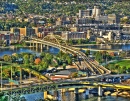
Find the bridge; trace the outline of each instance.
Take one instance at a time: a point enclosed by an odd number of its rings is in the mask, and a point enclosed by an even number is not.
[[[87,92],[92,88],[98,88],[98,96],[103,96],[103,89],[106,88],[113,88],[119,90],[119,89],[126,90],[130,90],[130,86],[115,84],[104,84],[100,83],[88,82],[70,82],[72,83],[68,82],[69,83],[65,82],[61,82],[63,83],[53,83],[49,84],[35,85],[31,85],[27,87],[17,88],[5,90],[3,90],[1,94],[3,94],[5,96],[9,96],[8,99],[9,97],[9,101],[13,98],[15,98],[15,101],[19,99],[21,95],[23,95],[35,93],[44,92],[43,99],[45,99],[46,98],[49,91],[60,93],[63,93],[67,91],[72,91],[76,94],[75,95],[76,100],[74,101],[81,101],[78,98],[80,92],[78,91],[81,89],[85,89],[86,93]],[[59,98],[60,96],[60,94],[56,94],[56,97]]]
[[[30,47],[36,47],[36,49],[40,48],[42,51],[44,46],[45,48],[45,46],[48,47],[50,46],[53,47],[60,49],[60,51],[62,51],[66,53],[72,54],[73,55],[77,55],[78,59],[79,57],[83,59],[83,64],[85,64],[85,69],[87,70],[92,74],[110,74],[110,71],[108,70],[104,67],[98,64],[98,62],[94,61],[90,61],[92,60],[88,57],[82,52],[78,49],[77,49],[74,47],[67,45],[66,41],[62,39],[59,35],[58,35],[51,34],[46,36],[42,39],[35,38],[31,38],[28,40],[24,42],[29,43],[30,43]],[[79,67],[81,67],[80,64]]]

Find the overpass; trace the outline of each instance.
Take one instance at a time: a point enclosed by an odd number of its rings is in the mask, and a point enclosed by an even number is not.
[[[110,71],[105,68],[106,67],[101,66],[95,61],[91,61],[91,59],[85,55],[85,54],[74,47],[67,45],[66,41],[61,38],[60,36],[51,34],[46,36],[42,39],[34,38],[29,38],[31,39],[24,42],[29,43],[31,44],[29,45],[37,48],[35,49],[41,48],[39,49],[43,50],[43,45],[54,47],[60,49],[60,51],[62,51],[66,53],[73,54],[71,55],[76,55],[77,57],[81,57],[83,60],[84,65],[85,63],[85,68],[90,71],[91,74],[110,74]],[[39,46],[40,44],[40,48]]]

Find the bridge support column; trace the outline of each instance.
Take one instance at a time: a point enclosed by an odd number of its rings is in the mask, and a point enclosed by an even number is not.
[[[54,91],[55,93],[54,94],[55,100],[60,101],[64,100],[63,99],[63,93],[61,88],[60,90]]]
[[[85,99],[88,99],[89,97],[89,89],[86,89],[85,94]]]
[[[53,93],[54,99],[57,100],[58,95],[58,91],[55,91],[54,89]]]
[[[47,97],[47,91],[44,91],[43,94],[43,99],[45,100]]]
[[[43,46],[41,42],[41,52],[43,50]]]
[[[47,46],[47,50],[49,50],[49,46]]]
[[[31,46],[31,41],[30,43],[30,48]]]
[[[98,86],[98,96],[100,96],[100,98],[103,94],[103,90],[101,86]]]
[[[33,49],[35,47],[35,43],[33,41]]]
[[[38,43],[36,43],[36,49],[38,49]]]
[[[76,87],[74,92],[75,94],[75,101],[79,101],[79,97],[78,90],[80,89],[77,88]]]
[[[44,49],[45,47],[47,46],[43,44]]]

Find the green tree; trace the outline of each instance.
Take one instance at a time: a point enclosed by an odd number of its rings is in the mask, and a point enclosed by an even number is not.
[[[101,63],[102,61],[102,54],[100,52],[96,52],[95,57],[96,60]]]
[[[26,55],[25,54],[23,58],[24,60],[24,64],[29,64],[29,55],[27,54]]]
[[[40,55],[42,58],[45,57],[45,52],[42,52]]]
[[[87,55],[85,56],[89,56],[90,54],[90,50],[86,50],[85,54]]]
[[[46,70],[49,66],[50,65],[46,62],[44,62],[43,65],[43,70]]]
[[[11,58],[11,62],[15,62],[16,61],[16,57],[12,55]]]
[[[63,63],[63,69],[66,69],[66,65],[67,64]]]
[[[78,39],[78,44],[82,44],[82,39]]]
[[[71,45],[73,45],[73,40],[71,38],[69,41],[70,46]]]
[[[73,78],[77,78],[78,77],[78,73],[76,72],[75,72],[71,74],[72,79]]]
[[[34,62],[34,55],[30,55],[30,63],[33,64]]]
[[[72,65],[72,58],[69,56],[68,57],[67,55],[66,60],[69,65]]]
[[[11,62],[11,56],[9,55],[4,55],[3,57],[4,61],[9,62]]]

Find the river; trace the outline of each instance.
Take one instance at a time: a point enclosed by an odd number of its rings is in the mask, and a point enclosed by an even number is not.
[[[80,100],[78,101],[130,101],[130,98],[117,97],[113,96],[109,96],[97,97],[91,96],[90,98],[86,99],[85,98],[85,93],[81,93],[83,94],[79,94],[79,98]],[[60,94],[59,101],[75,101],[75,96],[74,92],[65,92],[64,95],[61,96]],[[28,101],[34,101],[39,98],[43,98],[43,93],[42,92],[40,93],[32,94],[24,95],[25,99]]]
[[[108,50],[112,50],[110,49],[114,50],[118,50],[129,51],[130,49],[130,44],[101,44],[99,45],[89,45],[79,46],[75,46],[77,47],[84,48],[95,49]]]
[[[12,55],[14,53],[21,53],[23,52],[35,54],[38,56],[39,54],[40,56],[41,50],[37,50],[36,52],[36,49],[30,48],[17,48],[13,49],[9,48],[4,48],[6,49],[0,49],[0,57],[4,56],[5,54],[10,55]],[[49,50],[44,50],[44,52],[48,52],[53,54],[57,54],[59,51],[60,50],[52,47],[50,47]]]
[[[102,49],[100,50],[104,49],[108,50],[106,49],[110,50],[112,49],[115,50],[120,50],[129,51],[130,49],[130,44],[124,44],[126,45],[122,44],[117,44],[107,45],[101,44],[103,45],[92,45],[78,46],[77,47],[83,48],[98,49]],[[25,52],[39,55],[41,52],[41,50],[36,51],[36,49],[30,48],[20,48],[14,49],[8,48],[6,49],[0,49],[0,57],[1,57],[6,54],[10,55],[14,53],[18,53]],[[44,50],[44,52],[49,52],[53,54],[57,54],[59,51],[60,50],[52,47],[50,47],[49,50]]]

